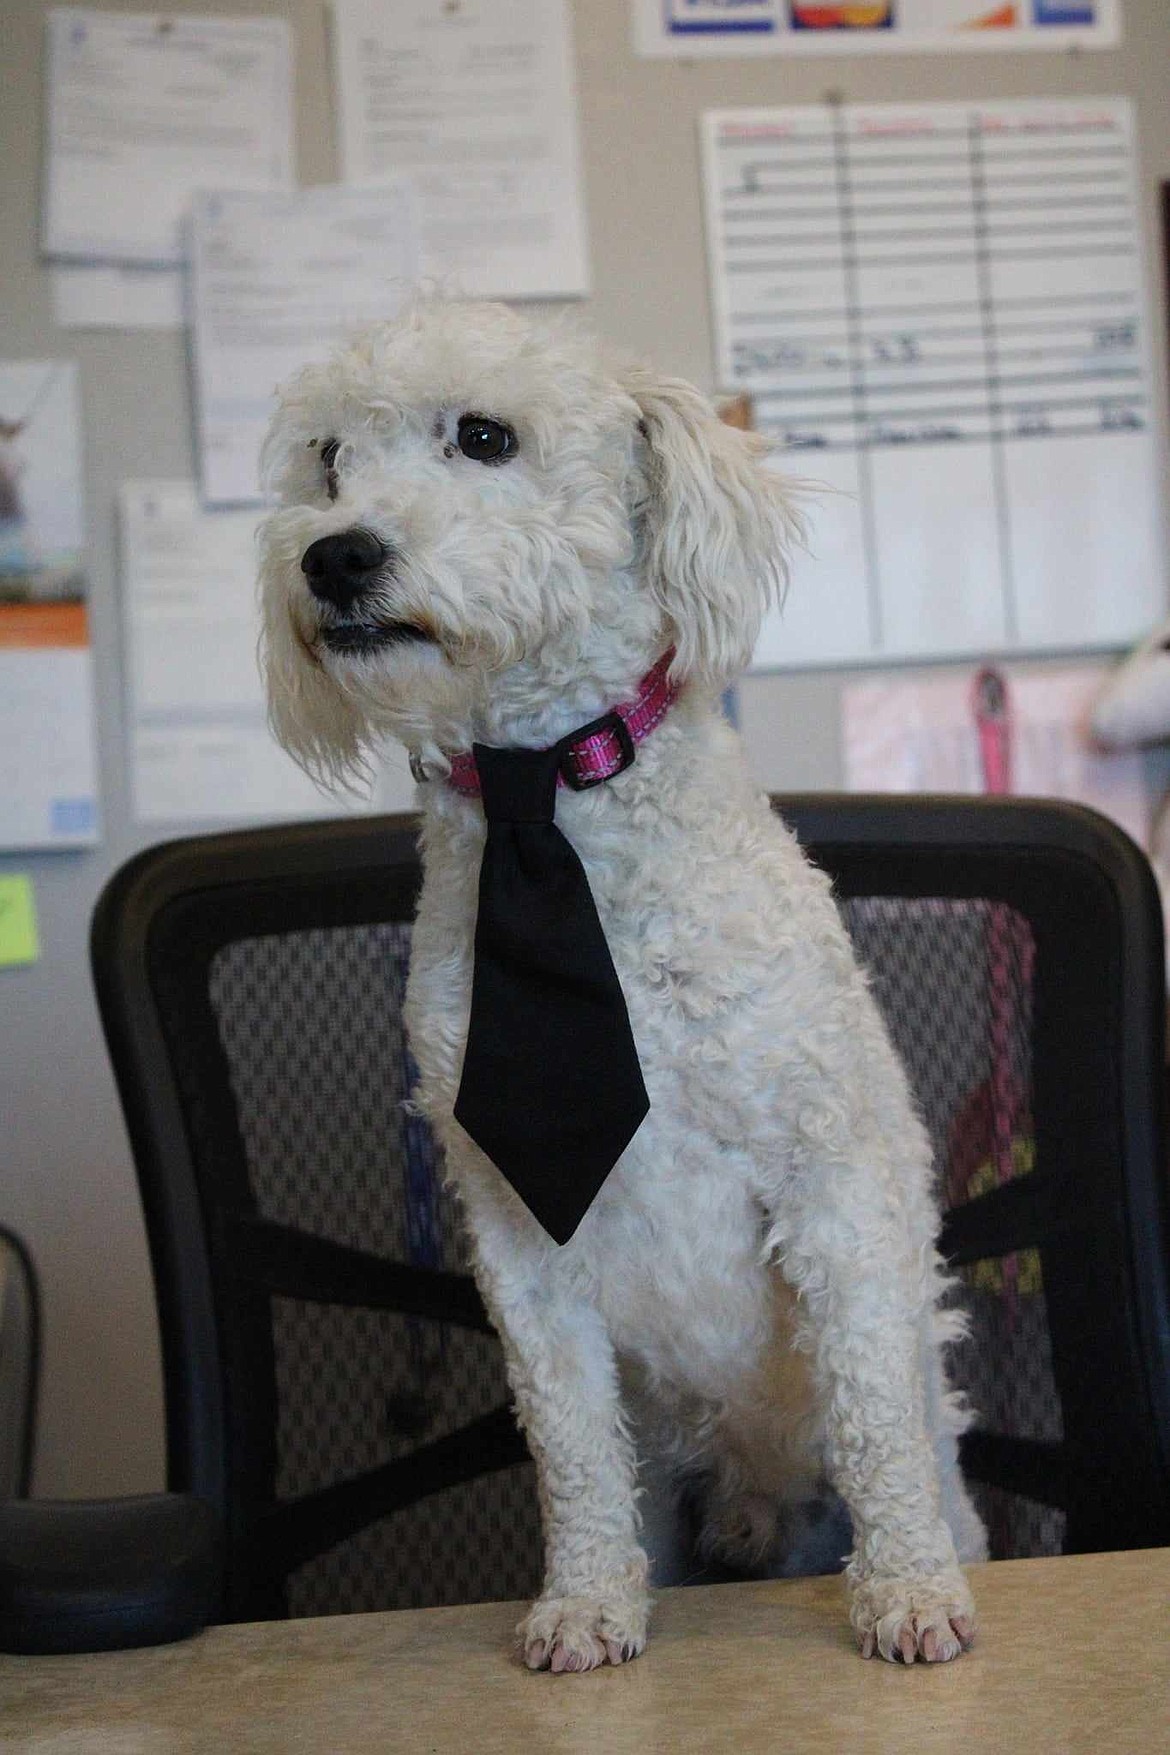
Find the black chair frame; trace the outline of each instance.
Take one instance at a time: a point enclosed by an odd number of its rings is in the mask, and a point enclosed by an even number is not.
[[[0,1236],[12,1251],[22,1280],[28,1309],[28,1366],[21,1431],[21,1448],[17,1464],[16,1490],[19,1497],[26,1497],[30,1491],[36,1449],[36,1428],[41,1362],[41,1295],[38,1277],[31,1255],[21,1236],[6,1226],[0,1225]]]

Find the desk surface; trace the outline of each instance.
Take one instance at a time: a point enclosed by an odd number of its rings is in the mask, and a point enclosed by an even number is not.
[[[193,1751],[255,1755],[371,1755],[400,1750],[416,1755],[561,1755],[643,1755],[644,1751],[859,1752],[1063,1755],[1170,1751],[1170,1549],[1113,1555],[999,1563],[970,1569],[982,1619],[978,1647],[955,1664],[908,1669],[858,1658],[849,1638],[839,1578],[701,1587],[661,1593],[646,1654],[628,1666],[580,1675],[529,1674],[508,1653],[519,1606],[506,1604],[213,1628],[192,1642],[152,1650],[70,1658],[0,1658],[0,1749],[51,1755],[162,1755]]]

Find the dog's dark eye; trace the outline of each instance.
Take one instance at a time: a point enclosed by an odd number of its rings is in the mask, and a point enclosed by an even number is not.
[[[338,477],[335,465],[340,448],[340,440],[330,439],[321,447],[320,458],[325,474],[326,491],[330,500],[336,500],[338,493]]]
[[[468,458],[485,463],[499,463],[510,457],[518,449],[515,432],[503,422],[476,414],[466,414],[459,419],[457,433],[459,450]]]

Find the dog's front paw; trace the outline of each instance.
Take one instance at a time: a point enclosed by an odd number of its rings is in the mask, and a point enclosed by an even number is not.
[[[538,1599],[517,1629],[525,1664],[532,1670],[548,1669],[556,1673],[586,1671],[607,1663],[618,1665],[638,1656],[646,1644],[649,1601],[647,1594],[621,1591],[599,1597],[557,1596]]]
[[[889,1660],[911,1664],[918,1659],[929,1662],[949,1662],[973,1644],[976,1627],[974,1602],[962,1573],[956,1570],[914,1580],[871,1578],[860,1580],[853,1588],[850,1615],[863,1658],[877,1654]]]

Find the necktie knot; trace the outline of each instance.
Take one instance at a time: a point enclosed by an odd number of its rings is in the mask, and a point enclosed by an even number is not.
[[[560,745],[544,750],[502,749],[476,743],[473,747],[487,823],[550,823],[554,820],[558,774],[561,761]]]

